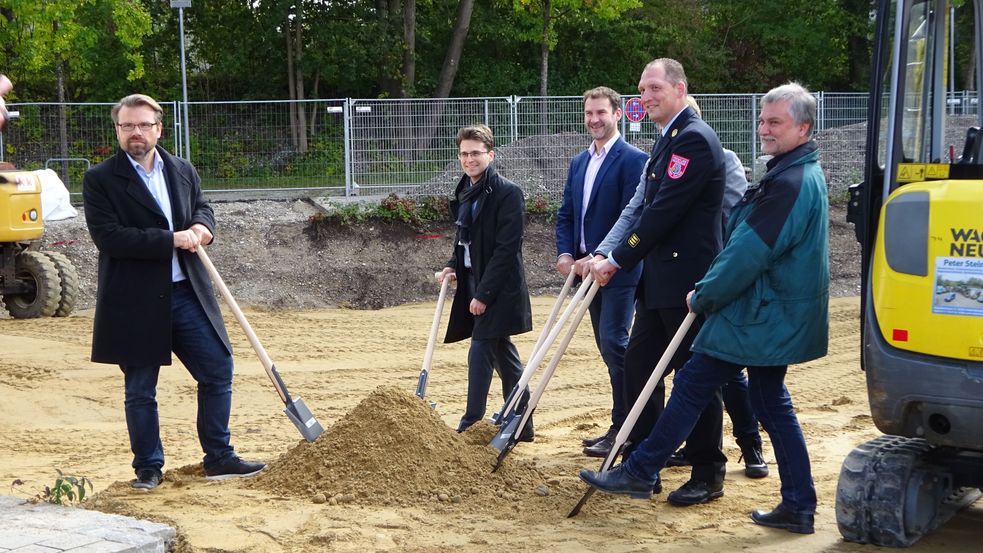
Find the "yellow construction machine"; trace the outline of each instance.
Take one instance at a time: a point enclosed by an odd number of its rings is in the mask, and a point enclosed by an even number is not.
[[[76,268],[63,253],[37,250],[44,232],[41,199],[41,180],[32,172],[0,171],[0,300],[12,318],[31,318],[53,316],[68,316],[74,309],[78,293],[79,280]]]
[[[947,83],[953,78],[952,16],[972,9],[975,31],[963,32],[963,40],[972,40],[973,55],[965,55],[968,74],[975,75],[977,91],[983,90],[983,0],[950,3],[945,0],[879,0],[875,3],[876,23],[863,182],[852,187],[849,214],[862,248],[861,362],[866,375],[871,416],[883,435],[854,449],[843,462],[837,487],[836,516],[841,536],[850,541],[897,547],[907,547],[980,497],[983,486],[983,136],[983,111],[970,97],[947,94]]]

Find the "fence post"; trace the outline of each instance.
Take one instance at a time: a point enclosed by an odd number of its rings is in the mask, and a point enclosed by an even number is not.
[[[183,147],[183,140],[181,134],[182,124],[180,123],[181,119],[178,115],[178,102],[172,100],[171,105],[171,113],[174,113],[172,126],[173,142],[173,147],[172,152],[173,152],[180,157]]]
[[[349,197],[353,195],[354,184],[353,180],[354,168],[353,170],[352,149],[351,124],[350,125],[351,112],[351,108],[354,102],[351,98],[345,98],[343,105],[343,140],[344,162],[345,184],[345,196]]]
[[[506,98],[510,105],[510,120],[512,136],[511,138],[513,142],[518,140],[518,103],[521,99],[518,97],[513,95]]]
[[[753,92],[751,95],[751,112],[752,116],[751,119],[752,123],[750,131],[751,155],[751,160],[752,168],[753,170],[758,156],[757,151],[757,135],[756,131],[758,116],[757,110],[758,102],[756,96]]]

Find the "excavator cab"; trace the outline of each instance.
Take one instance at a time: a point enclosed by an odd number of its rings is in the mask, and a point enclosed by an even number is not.
[[[966,0],[955,7],[947,0],[880,0],[876,1],[875,41],[867,124],[864,181],[852,187],[847,221],[853,222],[862,253],[861,361],[866,377],[871,414],[877,429],[886,434],[854,449],[844,461],[837,486],[836,515],[841,536],[850,541],[897,547],[909,546],[983,495],[983,300],[983,120],[978,106],[957,106],[948,101],[947,85],[951,79],[953,17],[957,11],[972,10],[974,20],[972,67],[962,68],[975,74],[977,91],[983,89],[983,0]]]

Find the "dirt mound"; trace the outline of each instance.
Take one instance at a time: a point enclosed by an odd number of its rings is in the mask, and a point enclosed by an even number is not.
[[[381,386],[330,428],[314,443],[302,442],[271,463],[267,471],[249,484],[279,495],[335,504],[347,504],[407,506],[449,506],[469,511],[495,510],[527,500],[548,501],[551,487],[558,485],[559,481],[549,481],[532,463],[510,457],[496,473],[491,472],[498,453],[487,444],[495,429],[486,423],[478,425],[461,435],[447,426],[426,402],[397,387]]]

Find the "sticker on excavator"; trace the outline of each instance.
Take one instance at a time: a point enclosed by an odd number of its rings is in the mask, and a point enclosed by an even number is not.
[[[937,257],[935,261],[935,286],[932,312],[938,314],[950,314],[983,317],[983,259],[944,257]]]
[[[927,180],[937,180],[949,178],[950,172],[950,165],[946,164],[903,163],[898,165],[897,177],[898,183],[915,182]]]

